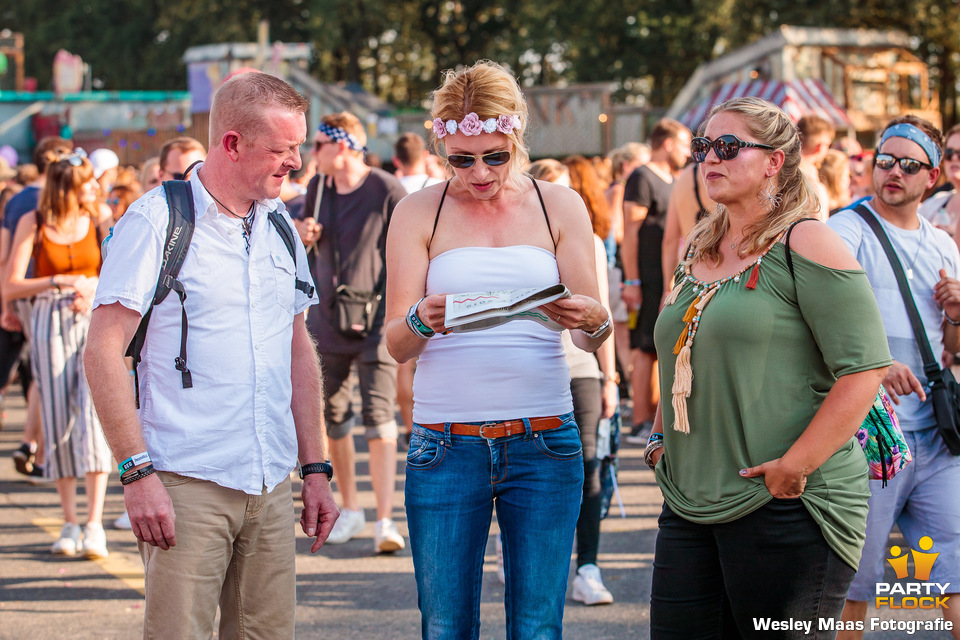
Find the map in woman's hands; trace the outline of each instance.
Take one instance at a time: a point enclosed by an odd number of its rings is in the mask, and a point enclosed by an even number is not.
[[[444,324],[454,333],[485,329],[515,320],[529,320],[537,322],[554,331],[563,331],[563,327],[552,320],[538,307],[558,299],[571,297],[569,290],[562,283],[540,288],[529,288],[501,291],[473,292],[446,295],[445,319]]]

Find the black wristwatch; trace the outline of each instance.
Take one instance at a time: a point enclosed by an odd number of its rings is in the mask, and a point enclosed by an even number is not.
[[[316,473],[322,473],[328,476],[328,480],[332,480],[333,476],[333,468],[328,459],[326,462],[312,463],[304,465],[301,465],[299,473],[301,479],[308,475]]]

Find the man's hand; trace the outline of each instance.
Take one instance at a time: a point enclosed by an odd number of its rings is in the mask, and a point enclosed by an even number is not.
[[[905,364],[894,360],[882,382],[893,403],[899,405],[900,401],[899,396],[904,395],[908,395],[912,392],[916,392],[921,402],[926,400],[926,394],[919,380]]]
[[[10,332],[22,332],[22,327],[20,321],[15,312],[10,308],[5,305],[0,316],[0,327]]]
[[[805,489],[806,477],[802,468],[792,468],[783,462],[783,458],[778,458],[754,467],[741,470],[740,475],[746,478],[763,476],[767,490],[774,498],[786,499],[799,497]]]
[[[948,277],[944,268],[939,270],[940,279],[934,287],[934,297],[938,304],[949,318],[954,321],[960,320],[960,281]]]
[[[316,473],[306,476],[303,480],[301,496],[304,507],[302,511],[300,520],[302,529],[308,537],[317,537],[311,548],[311,553],[317,552],[324,544],[340,514],[331,491],[328,478],[322,473]]]
[[[293,220],[295,226],[305,247],[309,247],[319,239],[322,232],[322,225],[318,223],[312,216],[302,219]]]
[[[144,543],[166,550],[176,545],[174,524],[176,516],[170,496],[157,475],[153,474],[124,486],[124,499],[134,535]]]

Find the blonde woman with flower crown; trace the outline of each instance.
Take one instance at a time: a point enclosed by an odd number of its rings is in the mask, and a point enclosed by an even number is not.
[[[659,521],[651,597],[651,639],[760,638],[754,619],[794,621],[789,630],[763,630],[763,638],[828,638],[836,633],[819,630],[818,619],[838,619],[863,546],[868,494],[866,460],[854,436],[872,403],[891,360],[877,306],[865,274],[838,235],[817,220],[797,222],[814,216],[816,199],[800,169],[800,143],[795,126],[779,108],[758,98],[739,98],[713,107],[702,134],[690,143],[709,198],[718,203],[718,212],[702,221],[690,232],[687,254],[675,273],[674,287],[654,328],[663,397],[645,455],[666,500]]]
[[[455,177],[406,197],[395,209],[387,241],[386,335],[389,352],[400,362],[420,356],[414,382],[414,428],[407,459],[405,490],[407,514],[424,639],[478,639],[483,558],[494,507],[503,541],[507,639],[560,638],[569,563],[582,492],[583,459],[559,331],[570,329],[576,347],[593,352],[611,335],[610,318],[599,300],[592,229],[582,200],[569,188],[535,180],[521,173],[529,158],[523,139],[528,123],[527,107],[515,79],[495,63],[483,62],[447,74],[433,97],[433,132],[438,148]],[[471,332],[449,332],[445,324],[446,294],[541,287],[563,283],[573,295],[538,307],[537,321],[522,319]]]
[[[31,361],[42,401],[42,422],[46,447],[45,475],[55,481],[65,520],[59,539],[50,547],[53,554],[73,556],[81,553],[90,559],[108,556],[102,518],[108,474],[114,462],[90,398],[81,362],[101,260],[98,226],[109,224],[109,217],[101,222],[97,205],[99,188],[90,162],[80,150],[67,156],[51,156],[37,210],[21,217],[14,237],[3,292],[10,299],[33,298],[30,319]],[[85,480],[88,522],[81,532],[77,511],[76,484],[79,476]],[[25,277],[31,260],[34,264],[32,277]]]

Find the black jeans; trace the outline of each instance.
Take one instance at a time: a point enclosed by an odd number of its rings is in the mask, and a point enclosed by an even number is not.
[[[818,526],[798,499],[774,499],[763,507],[735,521],[721,524],[696,524],[677,515],[664,503],[660,517],[654,564],[651,600],[651,639],[714,640],[763,638],[781,640],[835,638],[836,632],[818,631],[818,618],[839,618],[847,591],[855,573],[827,544]],[[810,632],[802,628],[777,631],[756,628],[755,619],[809,623]]]
[[[598,429],[602,410],[602,382],[596,378],[576,378],[571,380],[571,389],[574,406],[574,415],[580,430],[580,436],[583,452],[584,477],[582,502],[576,530],[577,558],[577,568],[586,564],[596,564],[599,544],[601,503],[600,464],[596,457]]]

